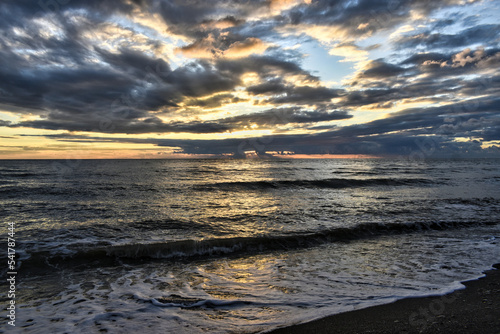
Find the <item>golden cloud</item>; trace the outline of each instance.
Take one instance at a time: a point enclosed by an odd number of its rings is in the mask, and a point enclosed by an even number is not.
[[[258,38],[250,37],[242,41],[239,41],[232,44],[226,49],[222,50],[215,45],[217,41],[211,34],[206,38],[195,42],[189,45],[178,49],[175,51],[182,53],[184,56],[192,58],[216,58],[220,57],[235,58],[239,58],[248,56],[252,54],[263,54],[270,45]]]
[[[357,46],[353,44],[348,43],[346,44],[338,44],[331,48],[329,52],[330,55],[340,56],[345,58],[340,62],[352,62],[359,63],[357,67],[362,67],[368,59],[369,53],[365,50],[361,49]]]
[[[311,4],[311,0],[271,0],[270,3],[270,9],[272,13],[277,14],[278,14],[283,11],[294,7],[295,6],[303,3],[307,4]]]
[[[270,44],[265,43],[261,40],[259,38],[255,38],[251,37],[246,39],[246,40],[237,42],[233,44],[224,52],[224,56],[231,58],[237,58],[244,57],[248,56],[252,54],[261,54],[266,51]]]

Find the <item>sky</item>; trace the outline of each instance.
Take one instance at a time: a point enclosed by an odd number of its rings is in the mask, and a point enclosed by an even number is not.
[[[0,10],[0,159],[36,159],[242,157],[396,157],[413,160],[434,157],[500,157],[500,2],[491,0],[109,0],[1,0]]]

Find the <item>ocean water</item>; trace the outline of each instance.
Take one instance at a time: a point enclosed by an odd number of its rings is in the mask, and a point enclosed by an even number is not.
[[[2,244],[6,246],[8,222],[15,222],[17,259],[16,328],[9,328],[6,316],[2,316],[0,331],[31,333],[256,333],[337,313],[389,302],[409,296],[439,295],[462,287],[460,281],[478,278],[500,259],[500,160],[434,160],[415,162],[396,160],[336,159],[332,160],[98,160],[66,161],[0,161],[0,207]],[[5,278],[7,258],[4,251],[1,269]],[[7,305],[8,299],[2,291],[2,304]],[[6,281],[2,280],[0,288],[7,292]]]

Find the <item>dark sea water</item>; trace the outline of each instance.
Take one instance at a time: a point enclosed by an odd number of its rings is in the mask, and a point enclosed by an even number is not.
[[[314,319],[327,315],[384,303],[409,296],[442,294],[462,287],[460,281],[477,278],[500,259],[500,160],[436,160],[417,162],[390,160],[338,160],[102,160],[66,161],[0,161],[0,213],[2,224],[2,245],[6,244],[8,222],[16,223],[16,250],[19,256],[16,299],[18,307],[15,332],[37,333],[252,333]],[[2,316],[1,328],[6,329],[7,318]],[[1,291],[7,290],[6,282],[2,280]],[[9,302],[2,291],[2,303]],[[5,277],[7,265],[0,267]],[[8,262],[4,251],[2,261]]]

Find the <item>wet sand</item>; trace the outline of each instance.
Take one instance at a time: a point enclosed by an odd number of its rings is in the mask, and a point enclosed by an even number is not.
[[[467,288],[443,296],[402,299],[393,303],[339,314],[306,323],[278,329],[269,333],[273,334],[334,333],[491,333],[500,334],[500,270],[485,271],[486,277],[463,283]],[[496,264],[495,268],[500,269],[500,264]]]

